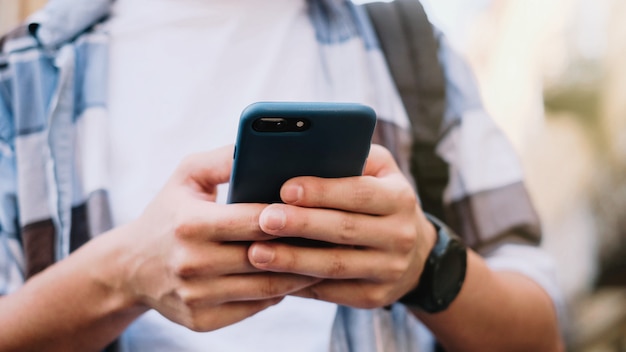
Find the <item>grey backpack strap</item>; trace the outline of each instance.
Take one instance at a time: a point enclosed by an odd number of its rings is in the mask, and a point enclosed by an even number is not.
[[[418,0],[396,0],[391,2],[373,2],[364,5],[370,18],[389,66],[393,78],[411,122],[413,141],[411,161],[411,170],[416,182],[423,209],[439,218],[444,219],[443,192],[448,183],[449,175],[448,165],[434,152],[440,137],[440,130],[445,107],[445,82],[442,68],[438,58],[438,46],[432,27],[422,6]]]

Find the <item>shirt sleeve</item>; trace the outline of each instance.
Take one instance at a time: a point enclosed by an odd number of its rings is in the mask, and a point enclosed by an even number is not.
[[[503,244],[485,255],[485,260],[490,268],[495,271],[508,271],[521,274],[531,279],[545,291],[550,297],[555,308],[562,332],[565,332],[567,319],[566,305],[561,288],[559,287],[555,263],[551,255],[540,247],[518,244]]]
[[[450,181],[444,197],[447,204],[450,224],[464,239],[466,243],[482,255],[490,268],[496,271],[510,271],[524,275],[532,280],[548,294],[554,305],[562,330],[567,320],[564,298],[556,276],[556,266],[550,254],[540,247],[541,233],[540,222],[524,183],[524,175],[519,158],[510,142],[486,110],[482,102],[478,86],[471,69],[460,54],[453,49],[441,32],[436,31],[440,45],[440,60],[443,65],[447,88],[447,105],[443,125],[442,138],[437,151],[450,165]]]
[[[453,49],[442,34],[436,31],[439,42],[439,58],[443,68],[446,82],[446,106],[440,141],[437,146],[437,152],[449,165],[449,182],[444,194],[444,202],[446,206],[446,221],[465,241],[469,246],[478,251],[497,244],[514,241],[532,244],[539,244],[541,237],[540,222],[524,183],[524,176],[520,160],[511,143],[486,110],[481,100],[478,86],[471,69],[462,56]]]
[[[23,283],[23,258],[22,249],[19,238],[16,170],[14,146],[14,131],[9,101],[10,91],[8,68],[8,64],[2,64],[4,57],[0,51],[0,296],[9,293],[17,289]]]

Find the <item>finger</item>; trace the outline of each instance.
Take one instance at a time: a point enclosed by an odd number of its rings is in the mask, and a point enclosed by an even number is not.
[[[263,204],[250,204],[246,203],[230,204],[225,205],[202,201],[194,201],[190,206],[184,208],[180,208],[176,219],[174,219],[174,231],[176,236],[182,239],[188,240],[221,242],[232,241],[256,241],[274,238],[266,234],[259,228],[259,215],[266,206]]]
[[[179,296],[186,306],[193,308],[199,308],[237,301],[255,301],[281,297],[304,288],[320,282],[321,280],[317,278],[291,274],[275,273],[270,273],[264,272],[262,273],[224,276],[219,278],[207,277],[203,280],[195,280],[191,282],[185,282],[178,291]]]
[[[253,243],[248,252],[249,261],[256,267],[262,270],[297,274],[327,279],[367,279],[377,283],[397,279],[406,272],[408,262],[401,258],[392,261],[381,252],[369,250],[350,248],[324,248],[296,247],[278,243]]]
[[[411,222],[391,222],[380,216],[374,216],[329,209],[305,208],[281,204],[273,204],[266,207],[259,216],[259,225],[262,231],[268,234],[279,237],[300,237],[343,245],[368,247],[383,249],[396,249],[411,248],[415,240],[415,228]],[[415,208],[416,203],[410,205]]]
[[[270,299],[254,301],[243,301],[226,303],[218,306],[201,309],[193,311],[190,315],[180,319],[175,319],[176,322],[187,327],[192,330],[198,332],[206,332],[216,330],[223,327],[231,325],[252,316],[261,311],[282,301],[283,297],[279,297]]]
[[[181,247],[172,254],[171,264],[172,272],[181,279],[189,282],[195,280],[203,280],[207,277],[216,277],[224,275],[253,273],[261,271],[252,265],[248,259],[248,250],[249,244],[240,242],[224,242],[216,244],[200,244],[192,243]]]
[[[336,209],[353,212],[376,215],[385,215],[393,213],[399,208],[400,204],[408,199],[412,202],[417,201],[410,186],[401,174],[395,174],[380,178],[366,176],[343,178],[300,177],[288,180],[281,188],[281,198],[284,203],[303,207]]]
[[[387,150],[381,147],[372,146],[369,159],[365,169],[364,177],[335,178],[299,177],[288,180],[281,188],[281,198],[285,203],[305,207],[329,208],[375,215],[384,215],[392,213],[405,204],[418,202],[413,189],[398,168],[390,154]]]
[[[356,308],[367,309],[379,308],[388,305],[397,300],[400,294],[391,290],[387,287],[362,280],[326,280],[293,293],[290,295],[306,298],[316,299]]]

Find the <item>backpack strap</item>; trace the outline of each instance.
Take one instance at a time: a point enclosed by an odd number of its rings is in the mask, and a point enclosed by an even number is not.
[[[372,2],[364,5],[370,18],[395,83],[412,126],[411,172],[416,182],[418,193],[423,209],[439,218],[444,219],[443,193],[449,179],[448,165],[436,154],[435,149],[441,137],[440,131],[445,107],[445,81],[443,71],[438,56],[438,46],[433,29],[422,6],[418,0],[396,0],[391,2]]]

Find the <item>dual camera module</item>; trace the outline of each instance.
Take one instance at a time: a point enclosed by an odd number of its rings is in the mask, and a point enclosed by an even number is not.
[[[255,120],[252,125],[253,129],[258,132],[301,132],[307,130],[310,126],[310,120],[303,118],[267,117],[262,117]]]

